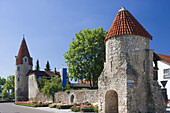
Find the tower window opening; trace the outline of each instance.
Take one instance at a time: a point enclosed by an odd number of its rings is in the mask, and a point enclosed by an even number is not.
[[[18,83],[20,80],[20,78],[18,78]]]
[[[17,67],[17,71],[20,71],[20,67]]]
[[[27,62],[27,58],[25,58],[25,62]]]

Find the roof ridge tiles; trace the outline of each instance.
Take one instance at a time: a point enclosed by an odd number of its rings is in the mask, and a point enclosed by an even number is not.
[[[26,55],[28,57],[28,61],[29,65],[33,65],[32,61],[32,57],[31,59],[27,46],[25,39],[26,38],[23,38],[21,43],[19,51],[17,57],[16,64],[23,64],[23,59]]]
[[[120,35],[129,34],[137,35],[147,37],[151,39],[152,39],[152,37],[146,30],[135,18],[130,12],[123,7],[123,9],[121,6],[121,8],[118,12],[116,17],[112,24],[112,25],[105,39],[105,43],[106,41],[106,40],[114,36]]]

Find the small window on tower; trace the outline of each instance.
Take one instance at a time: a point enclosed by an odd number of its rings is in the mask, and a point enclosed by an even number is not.
[[[25,62],[27,62],[27,58],[25,58]]]
[[[20,71],[20,67],[17,67],[17,71]]]
[[[20,78],[18,78],[18,83],[20,80]]]

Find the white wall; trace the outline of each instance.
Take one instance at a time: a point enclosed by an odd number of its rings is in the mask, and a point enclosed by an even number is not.
[[[164,71],[162,70],[170,68],[170,65],[167,64],[161,61],[158,61],[158,69],[159,67],[158,74],[158,82],[162,89],[163,87],[160,81],[164,81],[167,80],[168,81],[165,88],[167,88],[167,91],[168,99],[170,99],[170,78],[168,79],[164,79]]]

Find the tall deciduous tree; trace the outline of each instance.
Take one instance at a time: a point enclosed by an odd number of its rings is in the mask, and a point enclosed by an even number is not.
[[[6,79],[5,78],[1,78],[0,76],[0,93],[2,93],[3,87],[2,86],[6,83]]]
[[[45,71],[50,71],[50,69],[51,71],[49,62],[48,60],[45,68]]]
[[[41,88],[41,92],[49,97],[51,96],[53,100],[54,103],[54,94],[59,91],[61,91],[62,87],[62,85],[61,78],[57,77],[53,77],[49,80],[45,81],[45,83],[42,89]]]
[[[13,98],[15,94],[15,87],[14,83],[15,85],[14,80],[15,82],[14,77],[16,76],[12,75],[9,75],[7,78],[6,82],[3,86],[4,90],[3,88],[2,93],[3,98],[9,97],[7,98]],[[7,94],[8,94],[8,95],[7,96]]]
[[[38,61],[37,59],[36,64],[35,70],[38,71],[40,70],[39,63],[39,59]]]
[[[89,81],[90,81],[90,85],[94,87],[98,80],[98,78],[103,69],[104,65],[105,53],[105,45],[104,40],[108,32],[109,31],[103,31],[103,28],[99,27],[100,28],[89,30],[90,29],[86,29],[75,34],[76,39],[74,40],[73,38],[73,40],[68,51],[64,54],[64,59],[65,57],[68,68],[68,72],[70,73],[70,76],[69,77],[76,80],[81,80],[85,79]],[[92,80],[93,83],[91,83]]]

